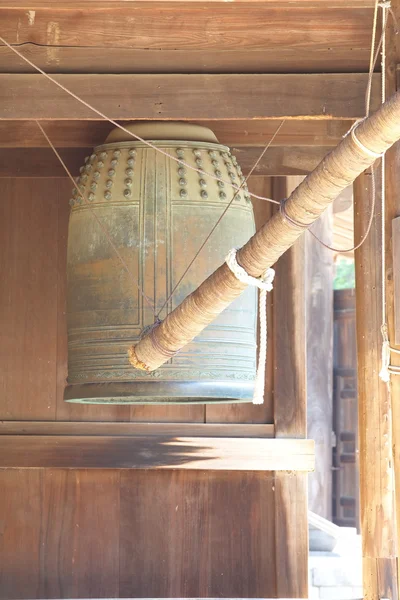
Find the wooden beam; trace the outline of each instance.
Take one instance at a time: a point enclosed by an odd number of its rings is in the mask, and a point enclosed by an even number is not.
[[[300,439],[307,437],[306,356],[305,309],[305,276],[304,271],[305,249],[303,236],[293,247],[280,258],[276,265],[276,274],[273,293],[273,340],[274,382],[274,416],[276,437],[283,439],[295,437]],[[307,475],[298,473],[292,475],[277,473],[275,479],[276,501],[275,508],[277,588],[277,597],[308,597],[308,556]],[[273,198],[278,199],[288,197],[299,182],[298,178],[275,178],[273,182]]]
[[[400,274],[398,268],[393,268],[393,282],[394,288],[393,303],[395,332],[394,345],[400,345]],[[400,264],[400,217],[396,217],[392,222],[392,235],[393,241],[392,245],[393,251],[392,260],[395,267]]]
[[[113,119],[130,120],[144,119],[175,120],[250,119],[299,119],[304,118],[327,119],[355,119],[363,117],[367,74],[255,75],[57,75],[55,79]],[[39,74],[0,74],[0,120],[29,119],[50,120],[54,119],[101,120],[97,115]],[[379,106],[379,86],[374,84],[371,105],[372,111]]]
[[[6,149],[2,148],[0,152],[0,178],[7,177],[66,177],[65,170],[54,154],[51,148],[32,148]],[[318,147],[302,147],[282,148],[274,147],[269,149],[254,171],[254,176],[287,175],[307,174],[312,171],[330,150],[330,148]],[[91,153],[91,148],[62,148],[58,151],[71,172],[75,176],[79,175],[79,169],[84,163],[84,157]],[[244,173],[247,174],[254,165],[261,154],[261,148],[244,147],[232,149],[239,162]]]
[[[287,6],[293,8],[321,8],[321,0],[230,0],[231,3],[238,4],[256,4],[261,3],[269,7],[280,8]],[[104,8],[108,9],[119,8],[127,8],[142,3],[150,2],[154,4],[154,0],[87,0],[86,5],[91,8]],[[54,7],[54,0],[34,0],[30,4],[25,0],[4,0],[4,8],[16,8],[25,9],[50,8]],[[372,8],[374,5],[374,0],[330,0],[329,7],[338,7],[344,9],[350,9],[355,7],[366,8]],[[58,4],[58,8],[67,9],[76,9],[82,6],[80,0],[59,0]],[[165,3],[181,5],[194,2],[198,3],[199,0],[158,0],[159,3],[166,4]],[[222,0],[201,0],[204,5],[210,4],[215,5],[220,5]]]
[[[185,469],[251,471],[311,471],[314,467],[314,443],[310,440],[281,440],[262,438],[178,437],[168,435],[156,436],[72,436],[9,435],[0,437],[0,468],[82,468],[143,469]]]
[[[349,122],[337,120],[288,120],[273,141],[273,146],[318,146],[333,147],[337,145],[349,129]],[[243,146],[264,147],[270,140],[280,124],[280,120],[254,120],[226,120],[202,121],[196,122],[213,130],[221,144],[232,146]],[[87,147],[93,147],[103,143],[109,133],[113,129],[113,125],[103,121],[69,121],[43,121],[42,125],[55,146],[59,148],[74,147],[80,148]],[[35,122],[31,121],[0,121],[0,147],[11,148],[23,147],[48,148],[48,144]]]
[[[308,485],[308,508],[326,519],[331,519],[332,513],[332,446],[330,442],[332,434],[332,381],[333,359],[333,253],[325,247],[310,234],[305,234],[305,275],[307,359],[307,427],[308,437],[316,442],[316,470],[310,475]],[[332,245],[333,231],[332,209],[328,209],[312,228],[313,232],[327,244]]]
[[[371,33],[372,9],[360,5],[358,0],[344,12],[343,5],[334,7],[325,1],[318,5],[293,9],[293,3],[283,5],[276,0],[279,10],[265,2],[232,3],[228,2],[139,2],[126,6],[125,10],[116,4],[111,8],[101,4],[81,5],[66,10],[53,2],[48,8],[35,9],[35,1],[26,8],[0,8],[1,34],[9,43],[21,45],[29,42],[53,48],[62,46],[113,47],[149,50],[192,50],[267,49],[278,53],[283,49],[312,50],[316,53],[322,50],[334,52],[338,49],[347,50],[349,55],[361,48],[366,51],[366,66]],[[49,53],[49,61],[57,61],[57,53]]]
[[[364,597],[371,599],[388,598],[397,600],[396,545],[396,516],[394,489],[394,468],[392,454],[392,411],[391,400],[386,386],[379,377],[382,339],[380,330],[382,321],[381,302],[381,248],[380,199],[378,195],[375,210],[375,215],[370,234],[363,245],[355,251],[356,279],[356,289],[358,373],[359,446],[360,480],[361,532],[363,547],[363,565]],[[354,183],[355,239],[360,239],[361,235],[366,229],[369,218],[365,207],[371,205],[371,175],[364,173]],[[376,187],[379,191],[379,176]]]
[[[82,73],[113,74],[124,73],[128,74],[187,73],[223,74],[228,73],[337,73],[366,72],[368,68],[368,58],[369,52],[367,46],[350,48],[340,46],[336,47],[334,38],[331,42],[335,47],[320,48],[316,51],[311,47],[303,46],[304,40],[299,39],[296,48],[283,46],[278,49],[269,46],[262,49],[184,49],[135,49],[129,48],[69,46],[39,46],[29,43],[17,47],[23,54],[48,73]],[[4,46],[0,46],[0,73],[32,73],[31,67]]]
[[[130,436],[160,436],[182,437],[186,436],[195,437],[217,437],[274,438],[274,424],[240,424],[231,423],[227,424],[213,423],[149,423],[115,422],[31,421],[0,421],[0,435],[69,436],[73,435],[78,436]]]

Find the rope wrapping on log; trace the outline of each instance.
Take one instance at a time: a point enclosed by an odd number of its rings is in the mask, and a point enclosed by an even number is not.
[[[293,192],[286,201],[284,207],[285,217],[280,210],[238,251],[237,258],[240,264],[250,276],[257,278],[276,262],[283,253],[292,246],[305,230],[290,224],[289,219],[305,228],[311,226],[340,193],[374,162],[375,155],[381,155],[400,138],[400,91],[380,107],[378,111],[357,125],[357,138],[360,144],[355,143],[352,135],[346,136],[335,149],[328,154],[315,169]],[[147,371],[153,371],[167,361],[165,355],[158,350],[157,345],[172,354],[179,350],[193,339],[227,307],[245,289],[246,284],[238,280],[224,263],[162,321],[154,331],[152,336],[145,336],[135,347],[130,349],[130,361],[136,366],[145,365]],[[360,146],[370,149],[368,155]]]

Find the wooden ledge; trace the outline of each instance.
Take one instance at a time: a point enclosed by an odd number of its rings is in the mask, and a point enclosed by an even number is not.
[[[190,437],[265,438],[275,438],[275,429],[273,424],[209,423],[166,423],[145,422],[141,423],[131,422],[86,422],[80,421],[76,422],[70,421],[0,421],[0,435],[33,435],[42,436],[46,435],[59,436],[69,435],[80,436],[149,436]]]
[[[99,435],[0,435],[0,468],[67,468],[158,469],[221,470],[248,471],[312,471],[314,467],[314,444],[313,440],[227,437],[197,437],[166,435],[154,435],[109,436]]]

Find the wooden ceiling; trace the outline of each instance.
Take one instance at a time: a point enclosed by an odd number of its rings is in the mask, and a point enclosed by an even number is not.
[[[0,35],[46,72],[60,75],[59,80],[110,116],[121,120],[148,119],[175,119],[201,122],[213,128],[221,142],[235,147],[246,170],[256,156],[257,148],[267,143],[282,118],[287,119],[266,162],[260,165],[259,175],[308,173],[330,148],[337,144],[353,120],[363,116],[366,75],[368,71],[374,0],[232,0],[228,2],[181,0],[148,1],[122,0],[31,0],[3,0],[0,10]],[[32,174],[32,164],[38,167],[36,173],[45,173],[51,157],[33,119],[40,119],[55,145],[70,153],[70,167],[93,145],[103,141],[111,126],[56,88],[6,47],[0,45],[0,152],[2,163],[0,174]],[[373,102],[379,102],[379,80],[373,86]],[[42,149],[34,160],[36,148]]]

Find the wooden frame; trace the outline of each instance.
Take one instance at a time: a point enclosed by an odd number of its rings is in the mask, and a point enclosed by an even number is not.
[[[312,471],[314,467],[314,442],[310,440],[251,438],[199,437],[159,435],[104,436],[100,435],[1,435],[0,440],[0,468],[53,468],[144,469],[168,469],[254,471]]]
[[[364,99],[368,75],[361,73],[342,74],[270,75],[231,74],[227,75],[205,74],[146,74],[128,75],[124,74],[56,75],[55,79],[83,99],[113,119],[129,120],[148,119],[181,120],[212,119],[249,119],[258,118],[271,119],[302,118],[327,119],[358,119],[365,115]],[[99,120],[99,116],[39,74],[0,74],[0,120],[29,119],[54,119]],[[379,81],[372,86],[371,111],[379,107]],[[26,97],[35,98],[35,102],[26,102]],[[378,73],[372,79],[380,78]]]

